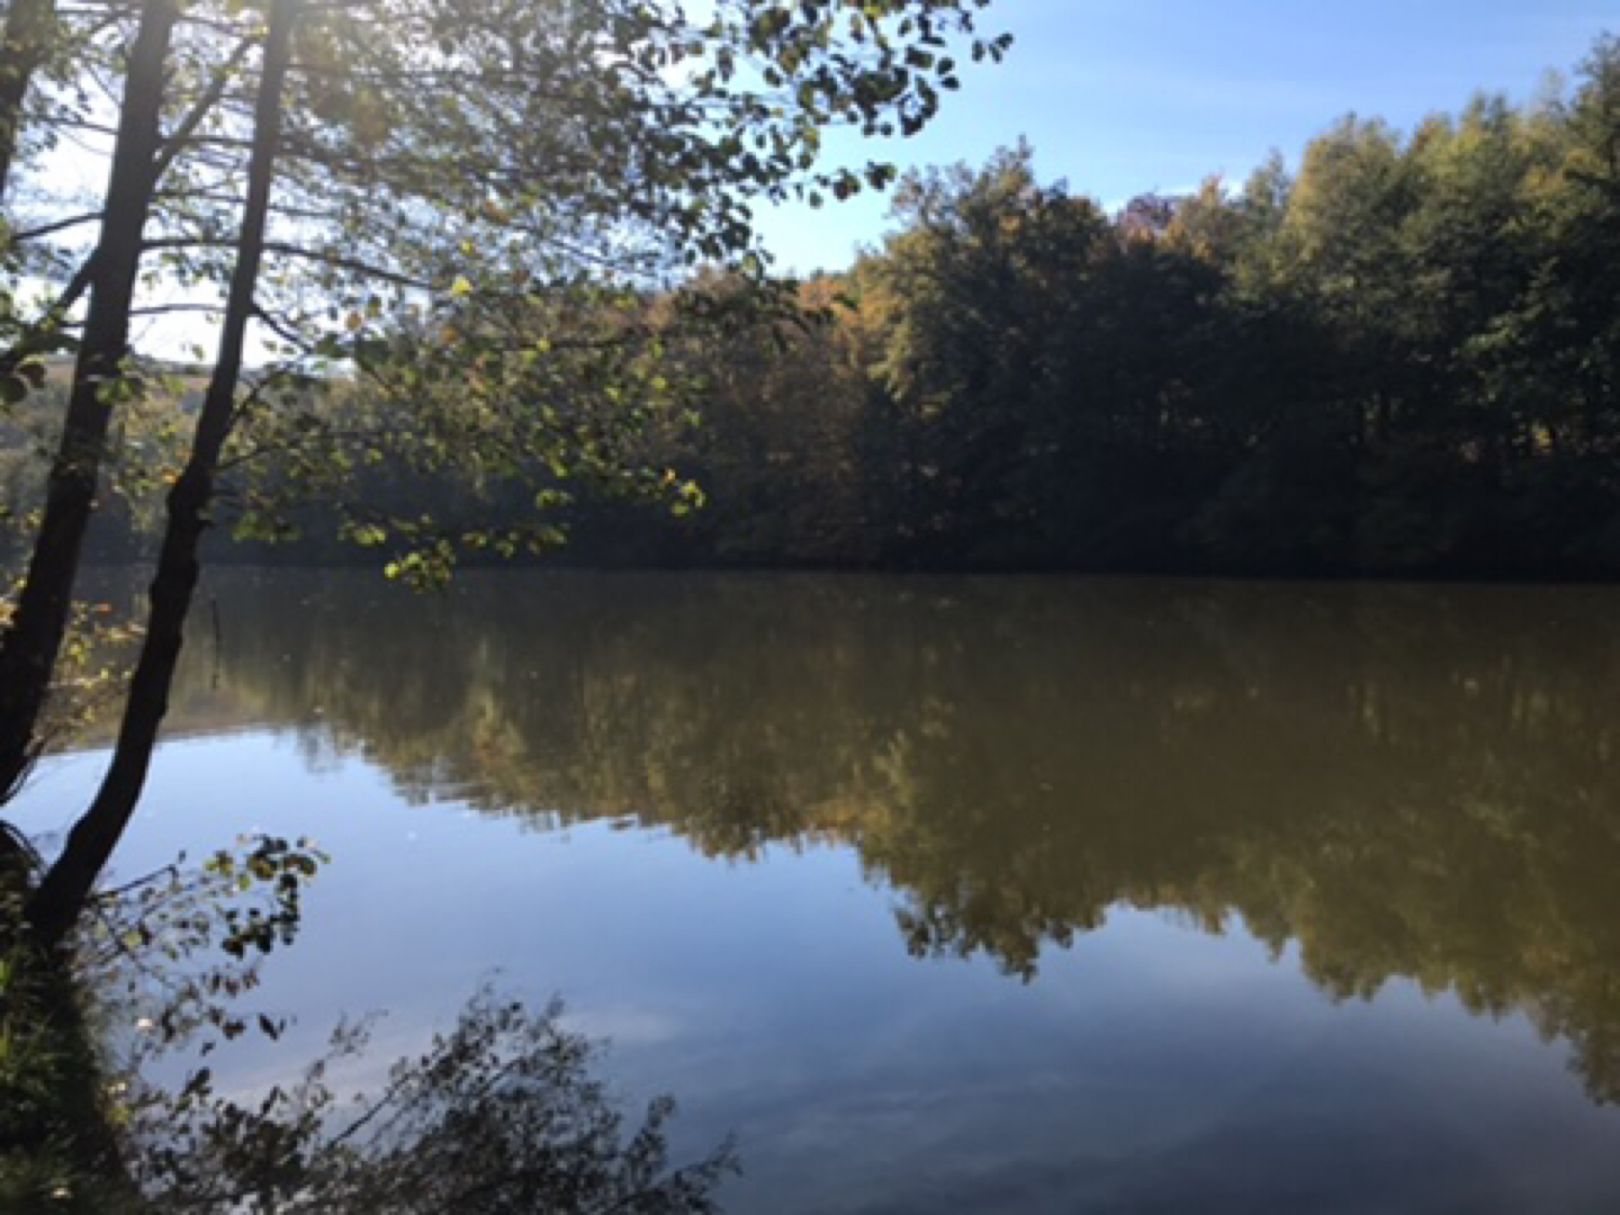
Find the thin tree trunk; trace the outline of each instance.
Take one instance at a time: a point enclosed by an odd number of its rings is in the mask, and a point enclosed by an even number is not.
[[[129,690],[112,761],[93,803],[72,829],[62,854],[50,868],[29,905],[28,917],[37,935],[46,946],[55,945],[72,926],[133,813],[144,786],[183,643],[184,627],[200,572],[197,550],[206,528],[220,456],[232,426],[247,326],[253,315],[281,125],[283,91],[298,0],[273,0],[257,99],[247,194],[217,359],[199,415],[188,463],[167,499],[168,519],[151,595],[147,629]]]
[[[178,10],[174,0],[146,0],[131,56],[106,198],[105,218],[95,254],[91,298],[59,446],[48,478],[45,509],[15,612],[0,644],[0,800],[13,793],[34,754],[37,725],[66,628],[83,538],[92,513],[118,377],[128,352],[130,316],[142,247],[142,234],[150,207],[168,54]]]
[[[4,199],[21,134],[23,105],[33,78],[48,56],[56,34],[56,10],[53,0],[13,0],[0,33],[0,202]]]

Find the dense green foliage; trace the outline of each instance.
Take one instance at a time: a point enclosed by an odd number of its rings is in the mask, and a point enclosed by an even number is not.
[[[796,316],[758,307],[757,284],[711,277],[671,295],[619,293],[563,317],[482,311],[476,324],[571,338],[539,342],[541,370],[566,380],[577,433],[554,453],[541,415],[527,430],[502,412],[462,408],[491,382],[515,392],[508,364],[445,365],[423,336],[395,338],[408,382],[344,381],[287,415],[316,442],[273,431],[245,444],[257,463],[226,510],[244,511],[254,538],[297,539],[279,553],[290,560],[351,560],[353,540],[395,559],[436,535],[457,543],[463,558],[572,540],[566,559],[585,562],[1612,576],[1620,571],[1620,41],[1600,39],[1573,90],[1520,106],[1487,95],[1404,136],[1380,122],[1347,117],[1310,145],[1292,174],[1275,158],[1238,190],[1214,179],[1192,197],[1136,199],[1117,213],[1037,177],[1028,148],[1005,151],[980,170],[960,167],[910,175],[896,195],[896,230],[849,271],[800,286]],[[99,552],[127,551],[151,514],[138,484]],[[636,436],[615,438],[607,419],[632,399],[644,406]],[[667,516],[622,503],[650,493],[672,507]],[[262,560],[278,553],[254,542],[232,554]]]
[[[911,176],[897,194],[897,230],[848,273],[807,283],[800,296],[808,317],[714,335],[666,355],[701,392],[701,427],[682,427],[678,410],[642,452],[648,468],[670,467],[701,486],[708,509],[665,523],[587,495],[556,519],[574,532],[571,560],[632,562],[1611,576],[1620,571],[1620,42],[1601,40],[1572,92],[1519,107],[1489,96],[1403,136],[1381,123],[1348,117],[1309,146],[1295,174],[1274,160],[1236,191],[1215,180],[1191,198],[1137,200],[1116,214],[1036,177],[1028,149],[1008,150],[979,171],[961,167]],[[424,501],[448,517],[520,516],[530,503],[457,479],[396,481],[398,499]],[[308,515],[294,558],[339,559],[331,527]]]
[[[562,537],[552,517],[571,497],[548,484],[559,477],[594,481],[605,497],[650,496],[685,514],[698,492],[645,462],[635,437],[650,415],[684,418],[695,388],[665,354],[674,345],[712,342],[702,267],[724,267],[734,287],[723,311],[777,314],[781,287],[768,281],[751,208],[764,201],[823,203],[889,184],[896,170],[881,161],[827,163],[822,146],[833,131],[868,137],[919,131],[961,83],[966,63],[1001,60],[1011,38],[977,30],[985,0],[813,0],[787,7],[732,0],[694,6],[603,0],[564,4],[506,4],[499,0],[378,0],[335,8],[295,4],[285,81],[270,91],[275,117],[262,238],[251,277],[252,363],[227,422],[231,449],[214,474],[217,511],[253,540],[288,535],[287,502],[320,501],[323,535],[442,572],[458,554],[551,549]],[[22,113],[24,199],[0,220],[0,495],[18,547],[30,540],[83,338],[88,245],[102,217],[59,188],[49,149],[84,128],[107,135],[70,63],[37,80]],[[202,5],[174,11],[160,101],[170,132],[153,158],[140,283],[126,320],[195,312],[218,320],[237,260],[241,209],[270,4]],[[213,351],[173,339],[165,350],[197,360],[175,377],[119,348],[106,353],[111,442],[88,442],[102,484],[92,558],[149,554],[163,528],[163,497],[185,469]],[[110,22],[69,10],[53,38],[65,48],[87,44],[78,66],[119,83],[141,12],[166,5],[155,1]],[[22,299],[24,277],[43,282],[43,300]]]
[[[1139,200],[1111,218],[1092,202],[1036,180],[1027,149],[1005,153],[979,172],[961,168],[913,177],[898,196],[899,230],[838,285],[853,303],[832,329],[791,336],[778,358],[742,351],[742,371],[721,370],[724,387],[690,463],[716,505],[691,550],[713,558],[986,566],[1613,575],[1620,566],[1620,42],[1599,42],[1573,95],[1520,108],[1483,96],[1456,117],[1435,117],[1404,138],[1380,122],[1347,118],[1311,144],[1294,176],[1273,162],[1235,192],[1214,180],[1192,198]]]

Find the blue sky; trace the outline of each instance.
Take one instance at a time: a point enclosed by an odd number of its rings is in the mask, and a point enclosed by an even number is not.
[[[1528,99],[1553,69],[1569,75],[1604,28],[1620,33],[1620,0],[994,0],[984,19],[985,30],[1012,32],[1016,45],[1002,65],[971,68],[934,125],[920,136],[865,148],[852,138],[829,145],[858,162],[871,155],[905,166],[985,160],[995,148],[1029,138],[1043,179],[1066,178],[1072,189],[1114,203],[1146,190],[1183,190],[1215,172],[1240,180],[1275,147],[1294,164],[1305,142],[1347,111],[1382,116],[1405,129],[1437,110],[1455,110],[1481,88]],[[801,272],[847,265],[857,245],[875,242],[885,229],[888,203],[876,196],[816,211],[796,206],[760,215],[762,228],[783,269]]]

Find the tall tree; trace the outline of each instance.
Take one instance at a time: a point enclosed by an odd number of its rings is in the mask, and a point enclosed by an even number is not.
[[[668,376],[655,374],[661,342],[644,321],[650,290],[668,291],[686,266],[716,259],[762,269],[747,211],[753,198],[852,192],[888,170],[818,169],[821,132],[830,124],[915,131],[957,82],[947,37],[970,35],[981,0],[894,0],[852,11],[831,0],[778,9],[726,2],[705,18],[625,0],[558,6],[499,0],[381,0],[329,9],[294,33],[292,7],[276,0],[258,70],[258,103],[246,124],[224,107],[217,122],[186,134],[189,151],[145,248],[162,252],[168,278],[226,282],[222,343],[190,453],[173,489],[148,630],[109,777],[35,897],[30,914],[46,940],[57,940],[72,922],[136,803],[163,712],[226,444],[252,420],[272,445],[302,433],[298,456],[315,476],[341,477],[354,466],[348,447],[296,391],[269,408],[271,383],[308,384],[311,371],[341,363],[381,384],[396,413],[363,437],[366,460],[488,464],[506,479],[527,474],[537,454],[558,478],[581,466],[688,494],[672,475],[614,467],[620,451],[604,439],[611,407],[669,395]],[[92,458],[64,465],[57,512],[48,512],[0,664],[25,675],[0,706],[0,754],[18,774],[27,760],[65,617],[112,398],[98,394],[84,404]],[[404,544],[403,570],[443,570],[451,545],[430,521],[358,516],[364,504],[349,504],[351,533],[363,542]],[[282,344],[245,399],[237,399],[248,323],[258,318]],[[156,134],[144,128],[117,146],[151,201]],[[98,328],[80,358],[102,388],[119,382]],[[249,187],[239,232],[222,237],[237,200],[225,184],[244,171]],[[126,346],[131,301],[102,292],[115,335]],[[95,257],[96,275],[139,262],[139,223],[133,248]],[[103,244],[116,216],[145,217],[145,206],[121,208],[108,199]],[[152,40],[144,57],[162,68],[164,47]],[[1003,38],[974,49],[999,57]]]
[[[128,391],[123,365],[128,354],[131,316],[160,143],[160,126],[170,43],[179,10],[173,0],[145,0],[131,54],[107,189],[101,236],[94,253],[89,306],[57,452],[49,476],[43,513],[26,578],[0,644],[0,796],[10,795],[33,757],[38,720],[65,632],[83,538],[93,509],[108,428],[120,395]]]
[[[276,157],[281,136],[283,91],[300,0],[271,0],[255,111],[245,202],[217,356],[197,420],[190,456],[168,498],[167,525],[150,594],[151,607],[145,636],[131,680],[111,765],[90,807],[76,823],[61,854],[51,866],[28,906],[29,919],[44,942],[55,943],[72,925],[131,816],[142,792],[183,640],[183,630],[199,574],[198,555],[219,462],[230,428],[263,254]]]

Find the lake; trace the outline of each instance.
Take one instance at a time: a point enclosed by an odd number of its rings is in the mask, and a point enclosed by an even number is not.
[[[378,1011],[376,1066],[420,1046],[484,981],[536,1004],[561,995],[571,1024],[612,1041],[601,1068],[627,1104],[673,1093],[677,1160],[735,1132],[745,1172],[720,1191],[729,1211],[1603,1211],[1620,1209],[1620,599],[1615,589],[1297,585],[1049,578],[469,573],[446,595],[418,599],[368,574],[230,571],[210,576],[149,795],[115,864],[124,878],[256,828],[315,837],[333,858],[310,893],[300,941],[271,958],[254,1004],[296,1017],[279,1045],[244,1038],[215,1063],[224,1083],[250,1092],[303,1063],[342,1015]],[[78,806],[103,757],[91,749],[46,762],[17,814],[24,827],[44,831]]]

